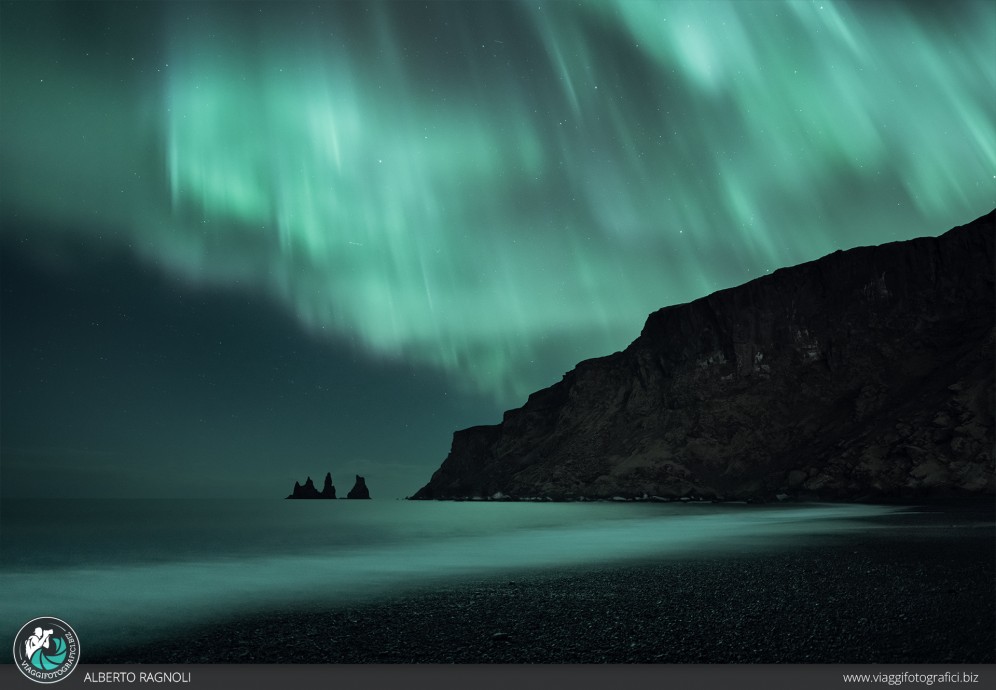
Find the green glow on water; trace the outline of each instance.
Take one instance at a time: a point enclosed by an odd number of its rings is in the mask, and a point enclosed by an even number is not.
[[[37,592],[45,592],[46,604],[79,629],[91,651],[130,643],[206,621],[263,611],[351,605],[444,582],[451,584],[473,578],[496,578],[637,561],[716,557],[789,548],[822,535],[874,530],[877,518],[899,512],[897,508],[869,505],[760,506],[696,504],[359,502],[231,501],[137,501],[65,502],[62,507],[77,517],[80,537],[72,545],[32,550],[33,534],[50,534],[55,515],[38,516],[26,509],[36,502],[10,501],[4,512],[3,570],[0,574],[0,609],[9,620],[29,620],[37,611]]]

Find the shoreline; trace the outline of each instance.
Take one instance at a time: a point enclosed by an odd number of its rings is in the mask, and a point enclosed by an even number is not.
[[[430,498],[411,496],[392,499],[412,502],[473,503],[615,503],[686,504],[706,504],[729,505],[743,504],[766,505],[808,505],[824,503],[834,504],[881,505],[915,507],[930,506],[967,507],[977,506],[996,507],[996,494],[981,492],[941,492],[933,494],[891,494],[852,496],[826,495],[809,492],[796,492],[721,498],[694,494],[681,496],[638,495],[628,492],[609,495],[590,496],[574,495],[563,496],[553,495],[532,496],[499,494],[491,496],[451,496]]]
[[[791,547],[658,559],[538,572],[523,572],[447,582],[361,604],[230,617],[142,645],[89,655],[88,663],[332,663],[336,664],[449,663],[991,663],[996,662],[996,557],[992,511],[936,512],[925,506],[927,514],[885,516],[874,530],[819,536]]]

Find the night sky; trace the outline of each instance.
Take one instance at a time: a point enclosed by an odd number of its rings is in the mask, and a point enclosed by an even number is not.
[[[636,337],[649,313],[842,248],[939,233],[996,207],[996,7],[990,2],[595,2],[331,3],[5,3],[0,6],[0,432],[3,496],[283,496],[297,479],[332,472],[341,495],[364,473],[375,499],[413,494],[445,458],[453,430],[493,422],[584,359],[620,350]]]

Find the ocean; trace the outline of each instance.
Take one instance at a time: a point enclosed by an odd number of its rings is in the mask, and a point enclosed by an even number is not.
[[[457,580],[639,560],[788,548],[819,535],[875,528],[875,519],[902,509],[876,505],[801,504],[551,503],[233,500],[101,500],[47,501],[3,500],[0,513],[0,621],[10,637],[29,619],[49,615],[68,622],[80,636],[82,655],[150,641],[214,618],[347,605]]]

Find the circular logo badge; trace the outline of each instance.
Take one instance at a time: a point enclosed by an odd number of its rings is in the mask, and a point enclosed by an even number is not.
[[[66,623],[58,618],[48,617],[40,617],[30,621],[23,626],[16,636],[13,651],[15,663],[22,674],[34,681],[41,683],[53,683],[65,679],[75,668],[79,659],[80,645],[75,631]]]

